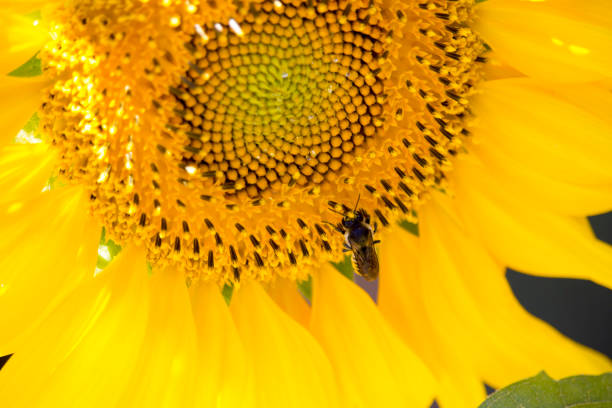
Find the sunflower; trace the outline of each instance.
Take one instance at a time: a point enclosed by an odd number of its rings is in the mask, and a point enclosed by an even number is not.
[[[612,250],[594,238],[584,216],[612,209],[612,155],[609,82],[612,72],[612,13],[603,1],[442,0],[438,1],[302,1],[57,0],[53,1],[2,1],[0,115],[3,128],[0,168],[1,188],[0,355],[14,354],[0,373],[1,398],[12,406],[87,406],[428,407],[435,398],[444,407],[475,407],[484,397],[483,382],[497,388],[544,369],[554,376],[610,371],[610,360],[564,337],[520,308],[503,276],[506,266],[537,275],[585,278],[612,288]],[[343,259],[342,219],[359,217],[380,258],[378,303],[330,265]],[[376,275],[376,258],[354,265],[368,277]]]

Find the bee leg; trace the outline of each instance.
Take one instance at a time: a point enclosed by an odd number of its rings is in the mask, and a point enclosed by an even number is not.
[[[343,228],[341,223],[335,224],[332,223],[327,221],[323,221],[323,223],[327,224],[334,228],[337,231],[342,234],[346,233],[345,232]]]
[[[370,216],[366,210],[364,209],[359,210],[359,211],[364,219],[364,220],[366,224],[370,224]]]
[[[373,241],[373,244],[377,244],[381,242],[380,240],[377,240]]]
[[[343,252],[348,252],[352,251],[352,249],[349,245],[345,243],[344,245]]]
[[[374,224],[373,234],[374,233],[378,232],[377,231],[378,225],[376,221]]]

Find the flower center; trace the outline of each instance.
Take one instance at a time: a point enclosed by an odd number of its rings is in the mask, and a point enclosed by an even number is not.
[[[371,17],[376,13],[363,8],[351,13],[350,3],[343,9],[320,6],[317,12],[304,4],[284,6],[281,2],[252,5],[249,13],[237,20],[231,19],[228,25],[218,23],[199,26],[187,46],[194,57],[180,84],[171,90],[176,99],[175,118],[170,118],[175,140],[185,140],[181,161],[187,170],[202,177],[215,177],[229,196],[236,195],[239,200],[260,198],[268,190],[279,192],[281,185],[311,186],[324,183],[328,172],[339,172],[344,163],[352,163],[356,146],[367,145],[367,139],[375,137],[376,129],[372,123],[382,117],[382,107],[376,100],[383,90],[382,81],[375,76],[381,71],[376,57],[383,52],[385,30],[357,16]]]
[[[444,188],[445,173],[466,136],[467,100],[479,78],[478,68],[485,47],[469,28],[472,0],[384,7],[376,1],[276,1],[236,5],[235,9],[211,5],[132,3],[119,7],[92,0],[59,11],[53,41],[42,54],[47,72],[57,80],[43,106],[43,127],[61,153],[61,174],[90,190],[93,211],[101,218],[110,234],[121,242],[136,241],[145,244],[152,264],[176,263],[190,277],[223,281],[249,278],[266,280],[278,275],[301,280],[321,262],[340,257],[344,238],[331,226],[342,218],[331,210],[351,209],[356,201],[372,215],[372,222],[384,226],[399,218],[413,218],[429,188]]]

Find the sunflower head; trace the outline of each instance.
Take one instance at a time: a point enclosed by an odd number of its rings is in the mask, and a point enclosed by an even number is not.
[[[400,218],[413,219],[430,188],[445,189],[445,174],[467,136],[468,99],[480,77],[478,66],[485,47],[469,26],[473,1],[384,4],[378,1],[288,1],[236,2],[229,5],[194,1],[137,1],[118,4],[91,0],[71,3],[56,10],[53,40],[42,53],[46,73],[56,79],[43,104],[42,126],[62,155],[60,172],[67,180],[87,186],[93,210],[117,241],[139,241],[147,247],[149,261],[155,265],[175,263],[190,277],[223,282],[245,278],[265,281],[277,276],[303,280],[315,264],[340,257],[343,238],[331,225],[340,221],[336,212],[347,212],[361,196],[359,206],[371,213],[374,222],[384,227]]]

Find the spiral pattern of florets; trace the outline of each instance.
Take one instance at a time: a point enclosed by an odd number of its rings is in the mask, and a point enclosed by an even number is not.
[[[484,46],[470,28],[472,0],[434,2],[326,1],[272,1],[236,3],[229,7],[207,3],[162,0],[111,5],[102,1],[89,0],[75,3],[56,12],[55,40],[41,53],[47,74],[57,79],[42,107],[43,127],[61,153],[61,173],[71,181],[88,187],[93,208],[113,237],[121,242],[137,240],[148,247],[149,260],[155,265],[175,262],[189,277],[222,281],[245,279],[267,280],[277,275],[298,279],[305,278],[313,265],[340,257],[343,237],[329,224],[338,223],[338,215],[328,209],[346,211],[361,196],[360,206],[368,210],[382,227],[400,218],[413,218],[430,188],[444,188],[445,175],[467,136],[468,99],[479,79]]]

